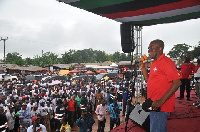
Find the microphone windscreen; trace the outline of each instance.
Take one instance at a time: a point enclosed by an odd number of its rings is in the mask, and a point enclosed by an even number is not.
[[[145,55],[143,56],[141,56],[141,61],[145,61],[147,58],[147,56]]]

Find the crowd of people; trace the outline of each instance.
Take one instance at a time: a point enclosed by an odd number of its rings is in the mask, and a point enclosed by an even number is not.
[[[108,111],[110,113],[111,123],[110,130],[113,129],[114,125],[115,124],[119,125],[120,121],[118,118],[120,119],[119,115],[122,108],[121,104],[118,102],[126,102],[131,98],[131,93],[128,88],[131,84],[130,81],[122,80],[118,78],[108,79],[104,82],[98,82],[91,79],[83,79],[74,81],[69,76],[69,80],[56,80],[48,79],[41,81],[25,81],[24,79],[20,79],[17,81],[2,82],[0,85],[0,104],[1,116],[5,115],[6,117],[4,122],[9,124],[1,128],[3,130],[4,128],[11,132],[18,132],[39,130],[46,131],[56,131],[69,132],[75,125],[75,124],[79,127],[81,132],[92,131],[92,127],[95,122],[93,115],[96,113],[98,117],[99,125],[99,132],[104,130],[106,120],[105,115]],[[125,103],[124,103],[123,110],[123,117],[126,110]],[[116,111],[116,103],[119,108]],[[53,83],[58,82],[60,83]]]
[[[120,112],[122,111],[121,116],[128,116],[129,112],[133,110],[135,106],[133,98],[135,92],[134,87],[134,83],[123,78],[108,79],[102,83],[101,81],[96,81],[89,79],[73,80],[69,76],[68,80],[62,80],[48,79],[41,81],[25,81],[23,78],[16,81],[2,82],[0,86],[0,131],[17,132],[35,132],[39,131],[46,132],[54,132],[58,131],[63,132],[70,132],[76,124],[79,128],[81,132],[91,132],[95,122],[94,117],[94,112],[97,116],[98,122],[98,132],[104,132],[106,120],[106,114],[110,113],[110,131],[116,126],[120,126]],[[199,84],[200,84],[199,78],[200,71],[199,67],[200,63],[198,59],[198,65],[195,70],[195,65],[189,64],[188,57],[186,57],[185,63],[181,67],[181,80],[178,75],[178,71],[175,66],[172,60],[167,57],[163,54],[164,42],[160,40],[155,40],[150,43],[149,48],[150,57],[154,60],[149,73],[144,63],[140,62],[139,66],[143,73],[144,78],[147,83],[147,98],[152,99],[152,110],[150,113],[150,131],[154,132],[157,131],[167,131],[167,118],[172,111],[173,113],[175,102],[175,92],[180,86],[180,97],[177,99],[183,99],[185,88],[187,92],[187,100],[190,100],[190,88],[188,88],[189,83],[188,78],[190,74],[195,73],[196,94],[199,100],[193,104],[200,108]]]

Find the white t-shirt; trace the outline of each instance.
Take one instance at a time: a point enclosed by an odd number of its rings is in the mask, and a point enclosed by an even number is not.
[[[47,132],[46,127],[44,125],[40,124],[39,123],[40,127],[36,127],[36,131],[40,130],[40,128],[42,132]],[[32,124],[29,128],[28,126],[27,132],[33,132],[33,126]]]

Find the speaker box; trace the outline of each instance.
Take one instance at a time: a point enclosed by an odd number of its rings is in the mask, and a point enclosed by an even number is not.
[[[131,113],[130,112],[129,118],[136,123],[141,127],[147,132],[150,132],[150,119],[149,115],[150,117],[150,112],[146,112],[143,110],[141,105],[137,104]]]
[[[122,51],[125,53],[129,53],[133,52],[135,48],[134,39],[134,26],[132,24],[128,23],[124,23],[120,25],[121,41]]]

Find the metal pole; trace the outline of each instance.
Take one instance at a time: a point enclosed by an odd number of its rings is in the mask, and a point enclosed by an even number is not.
[[[5,58],[5,41],[8,40],[8,37],[4,38],[2,36],[0,41],[3,40],[4,42],[4,64],[6,59]]]

